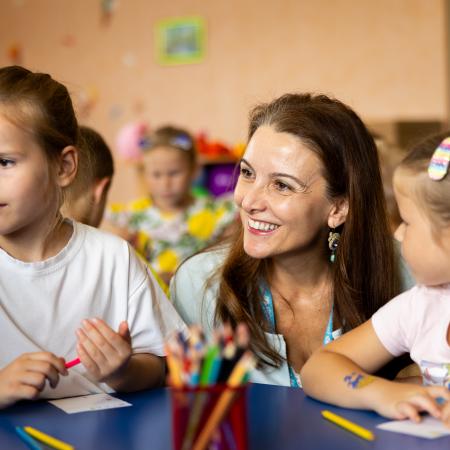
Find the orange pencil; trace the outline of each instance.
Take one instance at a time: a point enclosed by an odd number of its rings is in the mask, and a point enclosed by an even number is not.
[[[167,343],[165,346],[166,357],[169,370],[170,382],[174,387],[179,388],[183,386],[182,373],[181,368],[179,362],[171,350],[169,345]]]
[[[235,389],[226,389],[219,398],[209,418],[194,444],[193,450],[205,450],[214,432],[226,415],[235,399],[237,392]],[[246,351],[234,368],[227,382],[228,387],[233,388],[239,387],[242,383],[247,373],[256,366],[256,361],[251,352]]]

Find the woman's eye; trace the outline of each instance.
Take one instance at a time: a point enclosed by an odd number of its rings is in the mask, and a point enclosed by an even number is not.
[[[252,173],[251,172],[248,168],[244,167],[241,167],[240,169],[240,173],[243,177],[247,178],[251,177]]]
[[[3,167],[8,167],[14,164],[14,161],[8,159],[0,158],[0,166]]]
[[[281,181],[275,181],[275,185],[277,189],[277,190],[281,191],[285,191],[292,190],[292,188],[288,185],[285,183]]]

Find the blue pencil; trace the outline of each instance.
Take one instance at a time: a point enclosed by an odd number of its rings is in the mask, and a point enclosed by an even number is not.
[[[16,426],[15,429],[16,432],[23,441],[33,450],[43,450],[43,447],[32,437],[25,432],[22,427]]]

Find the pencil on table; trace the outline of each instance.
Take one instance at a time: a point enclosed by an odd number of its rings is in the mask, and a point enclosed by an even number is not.
[[[364,428],[342,417],[327,410],[320,412],[324,418],[339,426],[348,431],[366,440],[370,440],[371,441],[375,439],[374,435],[371,431]]]
[[[16,432],[23,441],[33,450],[43,450],[43,447],[32,437],[25,432],[21,427],[17,426],[16,425],[15,430]]]
[[[51,447],[57,450],[74,450],[73,446],[38,430],[29,426],[23,428],[25,432],[34,438],[40,441],[46,445]]]

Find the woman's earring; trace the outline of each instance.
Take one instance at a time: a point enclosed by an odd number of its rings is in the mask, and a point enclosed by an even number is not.
[[[329,248],[331,251],[330,260],[333,264],[334,263],[336,259],[336,251],[338,247],[340,239],[340,233],[334,231],[334,228],[333,230],[329,232],[328,243]]]

